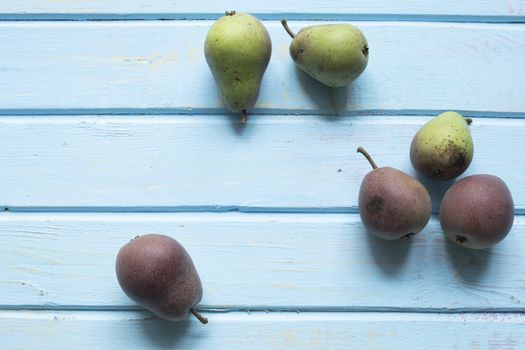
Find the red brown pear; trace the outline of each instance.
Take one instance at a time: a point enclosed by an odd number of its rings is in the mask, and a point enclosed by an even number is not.
[[[190,256],[181,244],[171,237],[157,234],[147,234],[134,239],[121,248],[116,259],[116,273],[119,284],[128,297],[164,319],[176,321],[185,319],[190,312],[203,323],[207,323],[207,319],[200,315],[193,307],[200,302],[203,293],[201,281]]]
[[[359,193],[359,210],[362,221],[368,232],[382,239],[393,240],[414,235],[420,232],[427,224],[431,215],[431,202],[429,194],[423,185],[414,178],[399,170],[389,167],[378,168],[372,157],[360,146],[357,151],[365,156],[372,166],[373,170],[368,173],[362,181]]]
[[[514,221],[514,206],[512,196],[506,184],[498,177],[491,175],[474,175],[463,178],[448,189],[441,203],[440,216],[441,226],[445,234],[451,241],[468,248],[477,249],[489,248],[504,239],[510,231]]]

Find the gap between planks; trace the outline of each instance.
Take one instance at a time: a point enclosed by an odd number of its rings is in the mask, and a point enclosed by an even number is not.
[[[198,116],[217,115],[224,116],[234,114],[224,110],[213,108],[206,109],[202,108],[118,108],[96,109],[85,108],[79,109],[0,109],[0,117],[31,116],[43,117],[62,116],[76,117],[79,116],[122,116],[126,117],[137,116],[169,116],[173,117],[190,115],[191,116]],[[249,116],[330,116],[345,117],[366,116],[387,117],[391,116],[400,117],[417,117],[434,116],[448,110],[444,109],[439,110],[431,109],[426,110],[416,109],[388,110],[373,110],[369,109],[349,110],[338,111],[337,114],[329,114],[322,110],[277,109],[267,108],[269,109],[255,108],[249,112]],[[463,110],[454,110],[466,117],[476,118],[519,119],[525,118],[525,112],[485,111]]]
[[[162,21],[144,21],[140,20],[120,21],[94,21],[86,22],[64,21],[43,21],[39,22],[31,21],[14,21],[12,22],[0,20],[0,28],[8,28],[34,26],[40,27],[44,25],[57,28],[88,28],[102,26],[110,28],[127,28],[135,26],[145,28],[180,27],[192,26],[193,27],[202,27],[209,28],[219,17],[208,20],[204,20],[188,21],[184,20]],[[521,31],[525,30],[525,22],[505,22],[501,23],[481,22],[432,22],[422,21],[372,21],[362,21],[359,25],[369,27],[383,27],[387,25],[391,27],[416,28],[426,27],[431,28],[465,28],[470,29],[499,30],[503,29],[511,31]],[[279,16],[271,20],[262,20],[267,28],[277,28],[282,31],[281,19],[286,16]],[[299,27],[315,24],[319,20],[296,20],[290,19],[293,25]],[[338,20],[326,20],[327,23],[331,22],[335,23]]]
[[[386,314],[406,313],[417,314],[482,314],[491,313],[514,314],[525,313],[525,307],[499,308],[463,307],[453,308],[437,308],[403,307],[349,306],[311,306],[307,307],[303,306],[237,306],[233,305],[227,306],[222,305],[218,306],[208,305],[197,305],[196,310],[202,313],[213,314],[245,313],[248,314],[256,313],[267,314],[273,313],[282,314],[291,314],[310,313],[314,314],[323,313],[346,313],[351,314],[368,313],[375,314],[379,313]],[[138,305],[133,306],[107,305],[102,306],[92,305],[58,305],[48,304],[46,305],[0,305],[0,312],[29,312],[33,311],[80,312],[90,311],[97,312],[150,312]]]
[[[446,23],[500,23],[504,24],[511,23],[525,23],[525,16],[483,15],[453,15],[409,14],[387,14],[361,13],[357,14],[347,13],[342,14],[330,13],[323,14],[307,13],[262,13],[252,12],[251,14],[261,20],[270,21],[276,21],[286,17],[288,20],[311,21],[370,21],[393,22],[415,22]],[[66,21],[74,22],[85,21],[191,21],[214,20],[224,15],[223,13],[132,13],[128,14],[110,13],[44,13],[40,14],[36,13],[0,13],[0,21],[12,22],[25,21],[55,21],[59,22]]]
[[[4,216],[7,213],[84,213],[88,214],[109,213],[174,213],[172,214],[185,213],[203,214],[212,213],[233,213],[256,214],[355,214],[359,213],[358,207],[265,207],[243,206],[228,206],[226,205],[212,206],[143,206],[118,207],[114,206],[101,207],[97,206],[85,206],[87,207],[73,206],[66,207],[60,206],[55,207],[49,206],[37,206],[33,207],[25,206],[5,206],[0,206],[0,216]],[[525,215],[525,207],[519,206],[515,206],[515,216],[520,216]],[[439,214],[437,210],[433,210],[432,214]]]

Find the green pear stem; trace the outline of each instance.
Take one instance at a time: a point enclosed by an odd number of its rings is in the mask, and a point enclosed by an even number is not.
[[[247,113],[245,109],[243,110],[242,111],[241,118],[241,122],[242,124],[246,124],[247,120]]]
[[[473,121],[471,118],[466,118],[465,120],[468,125],[471,125]]]
[[[376,164],[370,155],[363,147],[359,146],[357,149],[357,152],[363,154],[366,159],[368,160],[371,165],[373,169],[377,169],[378,168]]]
[[[194,309],[193,308],[190,310],[193,315],[203,324],[207,324],[208,323],[208,319],[207,318],[203,316],[198,312]]]
[[[236,14],[236,11],[226,11],[225,14],[227,16],[232,16]]]
[[[295,36],[295,34],[289,27],[286,20],[284,19],[282,19],[281,22],[283,26],[286,31],[291,37],[293,39]]]

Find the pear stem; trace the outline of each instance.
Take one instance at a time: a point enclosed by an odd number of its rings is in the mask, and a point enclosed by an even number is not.
[[[232,16],[236,14],[236,11],[226,11],[225,14],[227,16]]]
[[[471,125],[473,121],[471,118],[466,118],[465,120],[468,125]]]
[[[357,152],[363,154],[366,159],[368,160],[371,165],[373,169],[377,169],[378,168],[376,164],[370,155],[363,147],[359,146],[357,149]]]
[[[206,324],[208,323],[208,319],[207,318],[203,316],[198,312],[194,309],[192,307],[191,312],[202,324]]]
[[[242,124],[246,124],[247,120],[247,113],[245,109],[243,110],[242,111],[241,118],[241,122]]]
[[[295,34],[289,27],[286,20],[284,19],[282,19],[281,22],[283,26],[286,31],[291,37],[293,39],[295,36]]]

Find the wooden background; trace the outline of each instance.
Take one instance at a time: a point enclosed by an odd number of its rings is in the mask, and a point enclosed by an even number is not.
[[[0,206],[5,210],[0,213],[0,349],[525,349],[525,176],[525,0],[405,1],[268,1],[66,0],[0,0]],[[436,215],[421,234],[410,240],[386,242],[365,235],[357,213],[358,186],[370,165],[354,151],[358,145],[366,147],[380,165],[394,166],[415,175],[409,161],[409,142],[418,128],[435,114],[453,109],[473,118],[474,160],[466,174],[489,173],[503,177],[514,195],[517,217],[509,237],[491,250],[473,251],[449,244],[442,236]],[[179,323],[164,322],[138,307],[121,292],[114,275],[114,259],[119,248],[134,236],[150,232],[165,233],[177,238],[190,252],[203,280],[205,295],[199,308],[211,321],[205,327],[193,319]],[[273,55],[263,83],[260,98],[245,127],[223,107],[203,54],[203,43],[210,24],[226,10],[252,13],[264,21],[273,41]],[[328,21],[349,21],[363,30],[370,45],[370,62],[364,74],[348,88],[331,91],[297,70],[288,55],[289,38],[277,20],[287,17],[293,30]],[[450,184],[422,180],[432,194],[435,214],[441,197]]]

